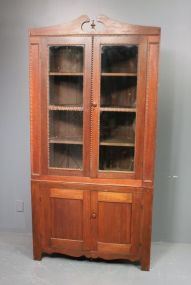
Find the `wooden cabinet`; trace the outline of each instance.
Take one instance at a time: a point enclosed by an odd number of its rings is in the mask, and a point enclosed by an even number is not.
[[[31,154],[33,233],[34,259],[40,260],[43,253],[52,253],[57,252],[74,256],[84,256],[93,258],[116,259],[127,259],[133,261],[139,261],[143,270],[149,270],[150,262],[150,249],[155,145],[158,63],[160,28],[139,26],[114,21],[104,16],[97,17],[97,23],[104,25],[101,31],[96,31],[96,23],[90,21],[87,16],[82,16],[71,23],[44,28],[30,29],[30,86],[31,108]]]

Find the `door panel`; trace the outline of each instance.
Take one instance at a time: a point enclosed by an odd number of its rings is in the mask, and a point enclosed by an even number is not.
[[[141,178],[142,172],[142,161],[144,129],[144,113],[145,95],[146,57],[147,46],[146,41],[134,36],[126,37],[122,36],[114,37],[109,37],[95,38],[94,45],[94,63],[93,82],[96,82],[93,89],[92,126],[93,130],[92,139],[93,143],[92,146],[91,177],[107,178]]]
[[[109,254],[134,255],[138,254],[139,249],[140,237],[141,206],[141,194],[127,193],[101,192],[95,193],[93,193],[94,200],[92,204],[97,204],[97,208],[91,216],[94,221],[94,226],[97,230],[96,234],[94,237],[96,240],[96,245],[95,249],[102,254]]]
[[[72,200],[72,197],[69,199],[63,198],[52,198],[51,201],[51,205],[52,221],[51,223],[52,227],[51,233],[52,231],[52,237],[55,238],[69,239],[76,240],[82,240],[83,238],[82,228],[83,220],[83,201],[81,200]]]
[[[44,217],[44,221],[45,247],[49,248],[54,252],[61,252],[66,254],[70,254],[76,256],[82,255],[83,250],[89,249],[89,229],[90,229],[87,218],[88,217],[90,221],[90,211],[89,213],[90,205],[90,192],[81,190],[57,188],[47,187],[49,188],[43,187],[43,195]]]
[[[50,189],[50,213],[51,217],[50,232],[51,236],[50,238],[51,246],[61,250],[67,249],[68,246],[71,246],[72,250],[76,249],[81,251],[83,247],[83,212],[84,208],[83,201],[83,191],[73,190],[56,189],[52,188],[54,189]]]
[[[124,203],[123,204],[112,202],[113,203],[103,202],[99,202],[98,207],[98,240],[102,242],[113,243],[119,243],[117,244],[126,243],[130,243],[131,235],[130,227],[131,225],[131,213],[132,209],[130,204]]]
[[[42,83],[41,87],[42,99],[41,105],[42,111],[42,158],[42,174],[70,175],[89,176],[90,158],[89,151],[90,153],[90,88],[91,82],[90,78],[91,62],[91,38],[86,38],[82,37],[76,38],[71,37],[57,38],[56,37],[47,39],[41,43],[41,48],[43,49],[41,70],[42,76]]]

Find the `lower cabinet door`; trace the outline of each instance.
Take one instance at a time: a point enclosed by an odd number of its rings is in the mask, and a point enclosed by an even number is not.
[[[92,192],[91,218],[91,222],[94,234],[94,248],[98,253],[98,255],[104,258],[114,258],[130,256],[136,256],[139,254],[140,244],[140,236],[141,214],[141,197],[139,193],[129,193],[107,192]]]
[[[78,256],[82,255],[83,250],[88,250],[88,234],[89,229],[87,221],[87,216],[89,217],[88,209],[90,208],[90,193],[86,191],[80,190],[67,189],[55,188],[49,188],[49,195],[45,194],[46,203],[48,203],[48,207],[46,207],[45,222],[48,227],[46,228],[48,239],[45,240],[48,242],[48,247],[50,247],[53,251],[71,255],[74,256]]]
[[[42,247],[45,252],[57,252],[73,256],[79,256],[83,255],[95,257],[102,257],[107,259],[132,257],[133,261],[139,254],[140,247],[141,213],[141,204],[142,198],[141,193],[125,193],[102,191],[70,189],[41,185],[41,191],[42,206],[39,210],[40,215],[39,220],[42,230]]]

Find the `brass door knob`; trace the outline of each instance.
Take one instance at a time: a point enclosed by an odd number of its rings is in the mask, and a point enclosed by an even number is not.
[[[96,213],[94,211],[91,215],[91,218],[95,219],[96,217]]]

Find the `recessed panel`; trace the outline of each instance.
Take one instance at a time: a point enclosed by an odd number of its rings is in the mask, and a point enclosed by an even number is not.
[[[75,200],[55,198],[51,198],[51,207],[52,221],[51,225],[52,229],[52,238],[68,239],[77,240],[82,240],[82,236],[83,214],[83,201],[81,200]]]
[[[106,202],[99,202],[98,207],[98,214],[99,218],[98,225],[98,241],[108,243],[116,243],[121,244],[130,243],[131,241],[131,204],[126,203]]]

